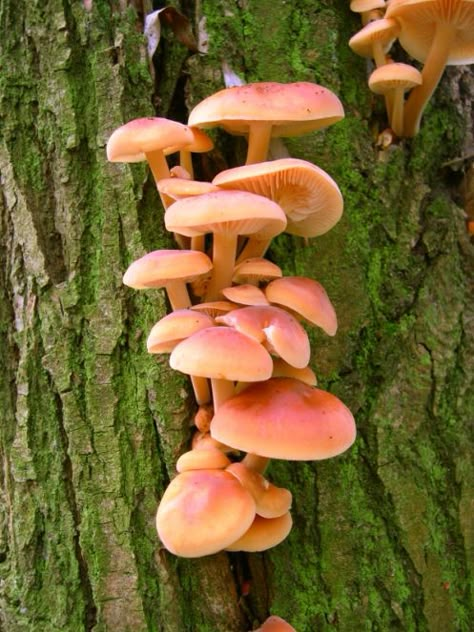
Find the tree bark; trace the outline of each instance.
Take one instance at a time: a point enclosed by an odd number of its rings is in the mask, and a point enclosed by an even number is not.
[[[348,2],[295,0],[199,1],[175,5],[189,18],[204,53],[196,54],[186,48],[165,24],[152,71],[142,33],[144,15],[153,9],[151,1],[0,0],[0,86],[0,324],[2,357],[0,449],[0,625],[1,631],[87,631],[240,632],[253,629],[272,612],[288,620],[297,631],[412,630],[435,632],[468,632],[473,618],[474,510],[473,420],[474,416],[474,250],[465,229],[464,209],[473,208],[473,68],[449,68],[423,119],[420,135],[382,150],[375,143],[386,122],[382,103],[367,91],[370,68],[347,47],[348,38],[361,27]],[[223,86],[223,64],[246,81],[315,81],[335,91],[344,104],[347,118],[327,130],[290,140],[272,149],[316,163],[337,181],[345,198],[344,217],[332,231],[308,244],[286,234],[274,241],[269,256],[288,274],[308,275],[324,284],[339,315],[339,333],[332,339],[311,331],[312,362],[321,386],[339,396],[352,409],[358,425],[358,441],[345,455],[320,463],[272,462],[268,472],[271,481],[292,490],[294,527],[287,541],[265,554],[220,554],[196,560],[177,559],[160,546],[153,523],[157,504],[190,437],[190,424],[195,410],[188,379],[170,370],[166,357],[147,355],[145,341],[152,324],[168,311],[163,291],[137,292],[123,287],[121,277],[128,264],[150,250],[174,246],[164,227],[158,194],[144,165],[107,164],[104,145],[114,129],[131,118],[156,114],[184,121],[194,104]],[[208,179],[223,168],[243,163],[244,141],[215,132],[216,149],[196,160],[197,178]]]

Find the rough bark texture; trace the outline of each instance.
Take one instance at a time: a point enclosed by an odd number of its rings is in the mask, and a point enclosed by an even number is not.
[[[287,619],[300,632],[356,630],[462,632],[473,629],[473,577],[474,261],[463,218],[463,208],[473,207],[473,73],[467,68],[449,68],[426,114],[420,135],[381,152],[374,143],[385,122],[382,102],[367,91],[368,63],[352,54],[346,42],[361,24],[345,0],[221,0],[183,1],[179,7],[189,18],[207,54],[192,54],[164,26],[152,80],[142,32],[143,14],[152,9],[151,2],[54,0],[0,1],[0,86],[0,324],[2,358],[0,448],[0,629],[7,631],[87,631],[240,632],[253,628],[271,612]],[[287,273],[306,275],[323,282],[336,307],[341,325],[334,340],[312,332],[313,364],[322,386],[340,396],[356,415],[359,439],[347,454],[323,463],[272,463],[269,474],[274,483],[290,487],[294,495],[294,527],[287,541],[267,554],[223,555],[181,561],[160,548],[153,523],[157,503],[189,438],[193,405],[187,380],[169,369],[166,359],[147,356],[144,343],[150,327],[168,309],[161,291],[142,293],[123,288],[120,277],[129,262],[150,250],[170,246],[155,189],[144,167],[107,164],[103,147],[112,130],[131,118],[155,112],[185,121],[189,108],[222,85],[222,61],[246,80],[314,81],[335,90],[345,105],[346,119],[329,130],[286,142],[290,154],[316,163],[332,175],[344,193],[346,214],[334,230],[309,244],[285,235],[274,242],[270,255]],[[242,160],[243,142],[216,133],[216,150],[198,161],[202,179]]]

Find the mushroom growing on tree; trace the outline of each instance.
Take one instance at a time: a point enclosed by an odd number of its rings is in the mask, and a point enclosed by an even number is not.
[[[223,127],[228,133],[248,136],[248,150],[246,163],[249,164],[266,160],[271,137],[288,137],[301,135],[330,125],[342,119],[344,115],[342,104],[336,95],[326,88],[310,82],[298,82],[285,84],[273,82],[259,82],[224,89],[206,98],[192,109],[188,121],[189,125],[206,128],[218,126]]]
[[[418,132],[423,111],[440,80],[446,65],[467,64],[474,63],[474,2],[470,0],[390,0],[386,13],[386,19],[395,19],[400,26],[398,37],[401,45],[412,57],[424,63],[422,71],[423,81],[421,85],[413,89],[406,102],[404,117],[404,135],[411,138]]]

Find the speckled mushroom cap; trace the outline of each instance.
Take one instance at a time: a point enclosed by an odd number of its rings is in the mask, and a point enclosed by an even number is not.
[[[294,224],[312,217],[310,237],[323,234],[332,228],[339,220],[343,211],[343,200],[342,195],[335,181],[324,171],[308,161],[292,158],[279,159],[238,167],[221,172],[213,179],[213,184],[225,189],[236,189],[243,190],[267,197],[279,204],[287,216],[288,222],[286,232],[292,233]]]
[[[188,121],[190,126],[207,127],[221,126],[231,134],[247,135],[252,121],[272,121],[272,136],[277,137],[295,136],[328,126],[342,119],[344,115],[343,107],[337,96],[325,87],[308,82],[298,82],[285,84],[272,82],[262,82],[227,88],[207,97],[192,110]]]
[[[158,534],[164,546],[175,555],[192,558],[213,554],[223,549],[242,536],[249,528],[255,518],[255,501],[234,476],[224,470],[205,470],[186,471],[179,474],[171,481],[162,498],[157,512],[156,523]]]
[[[446,64],[449,65],[474,63],[474,2],[470,0],[390,0],[387,8],[386,17],[396,19],[400,25],[400,32],[398,36],[401,46],[413,57],[419,61],[424,62],[430,52],[438,23],[444,27],[453,26],[456,30],[450,46]]]
[[[246,452],[259,454],[264,457],[292,460],[319,460],[333,457],[347,450],[355,440],[356,432],[354,419],[348,408],[336,397],[330,393],[310,386],[294,378],[272,378],[267,381],[251,385],[237,395],[227,400],[215,414],[211,422],[211,436],[219,441]]]

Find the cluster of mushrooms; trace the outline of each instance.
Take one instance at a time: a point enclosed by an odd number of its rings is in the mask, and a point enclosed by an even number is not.
[[[119,162],[148,161],[165,209],[164,224],[175,236],[179,248],[153,251],[130,264],[124,276],[124,284],[136,289],[165,288],[172,311],[154,325],[146,342],[149,353],[170,354],[170,367],[190,376],[197,405],[192,448],[177,460],[177,474],[162,496],[155,521],[162,545],[175,555],[192,558],[224,551],[261,551],[280,543],[291,531],[291,491],[273,485],[263,474],[270,459],[307,460],[327,459],[343,452],[354,442],[356,431],[352,414],[336,396],[315,387],[316,377],[310,367],[310,345],[304,324],[318,326],[331,336],[337,332],[336,313],[322,285],[307,277],[283,276],[280,268],[264,256],[272,238],[284,231],[307,239],[325,233],[340,219],[343,208],[342,196],[335,182],[320,168],[303,160],[288,158],[266,161],[270,138],[303,134],[335,123],[345,115],[340,101],[329,89],[310,83],[279,84],[266,82],[224,89],[201,102],[192,111],[187,125],[161,118],[142,118],[131,121],[113,132],[106,147],[109,160]],[[202,129],[216,126],[248,138],[247,164],[221,172],[210,183],[194,180],[191,153],[211,150],[213,143]],[[170,169],[165,156],[180,152],[180,164]]]
[[[376,68],[369,77],[369,87],[375,93],[384,95],[389,124],[396,137],[413,137],[418,133],[423,112],[441,77],[446,65],[474,64],[474,1],[466,0],[351,0],[350,9],[361,15],[363,28],[349,40],[349,44],[353,51],[360,55],[374,60]],[[394,62],[388,53],[397,39],[405,51],[413,58],[423,64],[422,72],[409,64]],[[405,101],[405,94],[409,91],[409,96]]]

